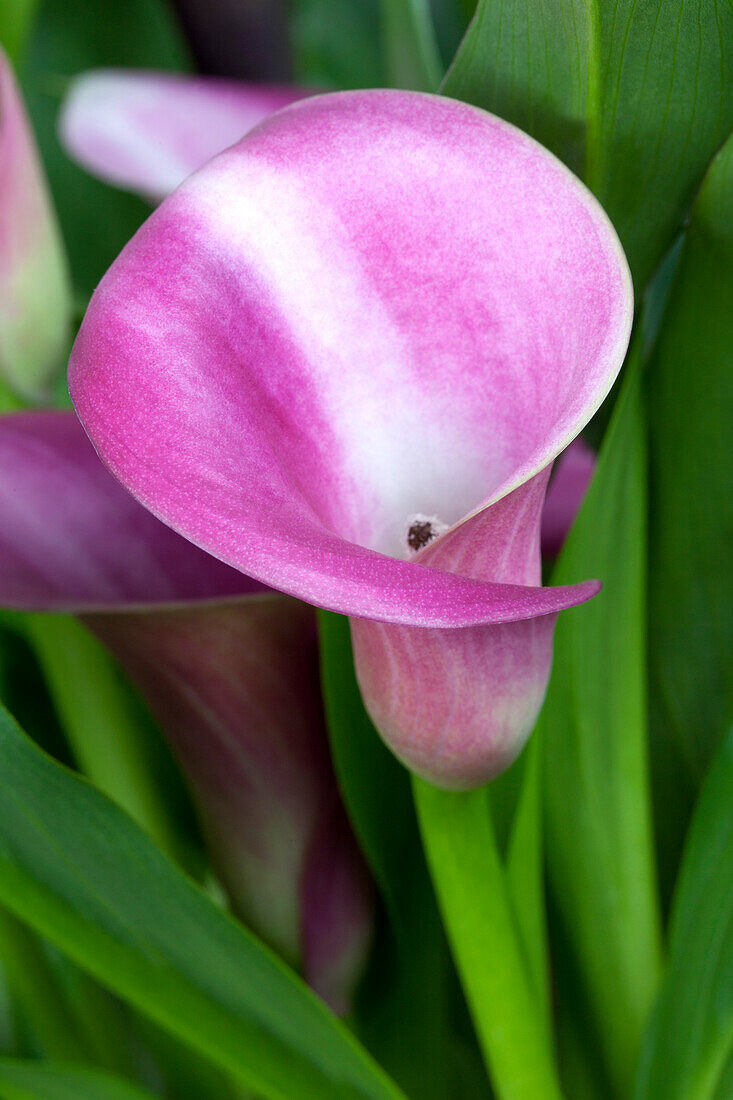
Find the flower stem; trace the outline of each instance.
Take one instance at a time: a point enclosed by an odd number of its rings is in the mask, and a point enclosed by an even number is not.
[[[543,1013],[528,973],[511,901],[506,873],[498,849],[490,815],[487,787],[473,792],[445,792],[414,778],[413,787],[423,841],[445,926],[493,1085],[500,1100],[561,1100],[561,1093]]]
[[[26,634],[38,658],[77,764],[93,783],[124,808],[167,854],[180,863],[186,863],[187,853],[178,836],[166,804],[164,791],[157,777],[150,742],[149,718],[141,702],[124,681],[112,660],[98,641],[78,622],[66,616],[32,614],[23,618]]]

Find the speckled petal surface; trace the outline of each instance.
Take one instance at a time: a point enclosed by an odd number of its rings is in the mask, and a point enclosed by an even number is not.
[[[60,115],[60,139],[71,156],[90,173],[118,187],[136,192],[156,203],[213,156],[236,142],[268,115],[311,93],[295,88],[241,83],[227,80],[120,69],[90,71],[74,79]]]
[[[162,524],[136,502],[104,468],[73,411],[43,411],[0,415],[0,607],[56,611],[77,611],[224,598],[262,590],[262,586],[207,555]]]
[[[69,381],[77,410],[106,465],[146,507],[207,551],[272,586],[347,615],[407,625],[451,628],[516,621],[553,613],[593,595],[596,586],[545,589],[516,580],[503,583],[484,569],[466,576],[436,558],[408,561],[407,535],[415,515],[436,516],[443,525],[480,529],[480,514],[549,465],[584,425],[607,394],[623,359],[633,309],[628,271],[615,234],[593,197],[555,158],[515,128],[463,103],[414,93],[377,90],[316,97],[284,109],[192,177],[161,205],[113,265],[94,296],[73,351]]]

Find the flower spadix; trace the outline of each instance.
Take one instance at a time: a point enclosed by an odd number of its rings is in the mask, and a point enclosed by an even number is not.
[[[283,110],[195,174],[159,207],[112,266],[93,297],[71,358],[70,386],[78,413],[106,464],[133,494],[165,522],[229,565],[301,599],[351,616],[358,674],[365,702],[383,737],[412,769],[441,785],[461,788],[485,782],[512,761],[534,723],[549,675],[555,614],[594,595],[600,586],[540,587],[539,520],[551,464],[600,405],[618,372],[628,340],[632,309],[630,276],[615,233],[596,201],[554,157],[517,129],[467,104],[415,93],[372,91],[314,97]]]
[[[287,958],[337,1011],[346,1011],[365,962],[371,931],[371,886],[340,800],[331,764],[318,685],[316,624],[312,608],[268,589],[199,550],[146,512],[104,469],[72,411],[20,413],[0,417],[0,607],[76,612],[122,663],[158,718],[188,781],[213,862],[238,914]]]

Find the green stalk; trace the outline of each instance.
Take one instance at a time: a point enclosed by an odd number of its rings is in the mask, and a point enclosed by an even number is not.
[[[186,857],[158,783],[150,742],[150,720],[139,699],[124,681],[115,664],[104,648],[82,624],[65,615],[34,615],[25,616],[24,625],[47,681],[49,690],[79,767],[98,787],[112,798],[177,862],[185,862]]]
[[[514,915],[507,876],[500,857],[490,815],[487,788],[469,792],[445,792],[415,778],[413,787],[423,841],[445,926],[490,1075],[498,1100],[562,1100],[544,1011],[530,973]]]
[[[541,746],[538,737],[533,737],[524,752],[525,765],[520,795],[510,834],[506,860],[506,874],[516,921],[524,948],[526,961],[536,1000],[548,1037],[551,1035],[551,1016],[548,938],[544,887],[545,883],[542,817]]]
[[[442,77],[442,70],[428,0],[381,0],[382,22],[382,37],[385,54],[385,65],[389,81],[394,87],[431,92],[436,91]]]

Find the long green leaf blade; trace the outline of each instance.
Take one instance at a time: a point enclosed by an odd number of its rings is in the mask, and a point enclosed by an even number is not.
[[[430,8],[428,0],[380,0],[382,15],[382,33],[388,78],[391,85],[402,88],[432,92],[437,89],[442,73]]]
[[[578,173],[582,169],[588,93],[589,43],[592,35],[587,0],[540,0],[530,5],[524,0],[479,0],[474,18],[441,87],[442,93],[480,106],[519,126],[553,151]]]
[[[586,179],[614,221],[629,261],[638,294],[643,288],[677,234],[711,159],[733,128],[733,7],[728,0],[594,0],[599,10],[596,66],[598,87],[596,110],[589,112],[590,125]]]
[[[662,332],[647,373],[650,456],[650,528],[649,585],[652,727],[660,789],[657,800],[661,811],[674,807],[663,822],[663,834],[668,840],[665,863],[673,870],[681,843],[678,827],[686,822],[683,797],[690,807],[719,741],[733,717],[733,557],[733,465],[730,460],[730,427],[733,422],[733,375],[731,371],[733,323],[733,142],[731,138],[712,166],[695,205],[664,319]]]
[[[710,161],[733,127],[733,6],[726,0],[535,0],[479,0],[475,16],[441,87],[445,94],[477,104],[520,126],[558,155],[593,188],[614,222],[629,259],[637,292],[642,290],[677,234]]]
[[[83,1068],[0,1058],[0,1100],[153,1100],[152,1095],[136,1086],[107,1074]]]
[[[189,854],[180,837],[180,826],[167,795],[171,777],[160,768],[160,735],[142,701],[135,693],[100,642],[77,619],[57,614],[19,616],[19,621],[36,653],[78,767],[95,785],[120,805],[172,859],[185,866]]]
[[[660,967],[660,937],[646,755],[644,596],[645,542],[645,464],[644,427],[637,361],[632,363],[600,455],[596,474],[553,576],[553,584],[599,576],[605,588],[590,604],[561,614],[557,623],[554,666],[547,700],[535,735],[543,739],[545,754],[546,841],[552,894],[588,998],[592,1020],[601,1038],[607,1070],[617,1096],[627,1100],[646,1018],[656,992]]]
[[[290,26],[296,80],[316,87],[336,89],[385,86],[386,78],[382,56],[379,0],[306,0],[298,0],[292,6]]]
[[[0,714],[0,900],[104,984],[245,1085],[273,1100],[358,1100],[394,1100],[401,1095],[348,1032],[287,968],[186,879],[124,814],[95,788],[43,755],[4,712]]]
[[[10,58],[13,63],[17,63],[22,51],[38,5],[38,0],[4,0],[0,12],[0,44]]]
[[[713,1100],[726,1070],[730,1081],[730,1059],[733,1047],[733,727],[722,743],[704,786],[690,829],[675,897],[670,932],[670,959],[664,984],[646,1043],[636,1095],[637,1100]]]
[[[510,834],[506,862],[506,871],[516,919],[523,941],[530,977],[534,985],[536,1000],[542,1011],[546,1028],[550,1033],[550,987],[547,928],[545,901],[544,849],[543,838],[542,757],[540,738],[533,738],[525,750],[525,764],[520,795]]]

